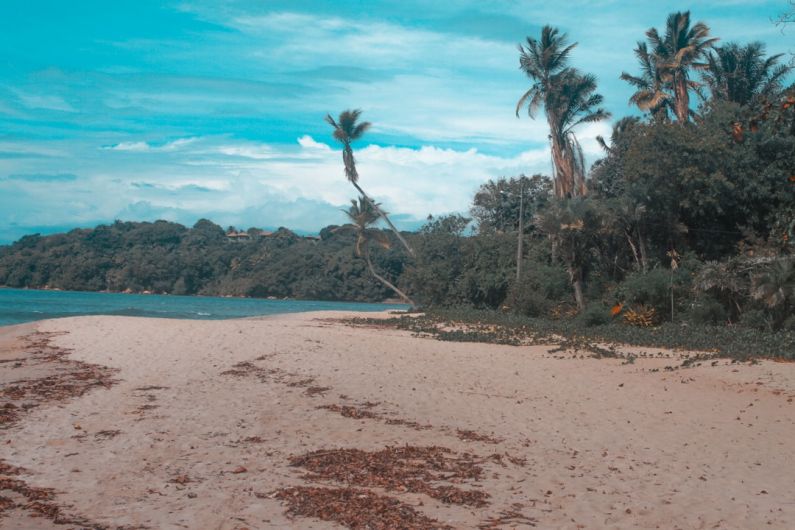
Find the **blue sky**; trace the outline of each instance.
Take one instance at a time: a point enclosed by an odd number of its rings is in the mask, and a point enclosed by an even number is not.
[[[189,225],[204,216],[224,225],[274,227],[282,225],[308,232],[344,220],[340,210],[356,193],[344,179],[340,157],[323,115],[360,107],[373,127],[357,149],[362,186],[385,205],[401,228],[416,228],[427,215],[467,210],[475,188],[490,177],[550,171],[544,121],[515,118],[514,105],[529,83],[519,69],[516,45],[548,23],[558,26],[579,44],[572,62],[597,77],[608,108],[617,118],[632,112],[627,104],[630,88],[617,78],[622,70],[636,71],[632,49],[648,27],[661,27],[670,11],[689,9],[724,41],[763,40],[772,54],[795,51],[794,27],[784,33],[770,21],[787,8],[787,1],[622,2],[603,0],[549,2],[479,1],[420,2],[332,1],[31,1],[4,0],[0,20],[0,244],[32,232],[46,233],[115,220],[175,220]],[[593,137],[609,132],[610,123],[585,126],[578,134],[591,160],[599,153]]]

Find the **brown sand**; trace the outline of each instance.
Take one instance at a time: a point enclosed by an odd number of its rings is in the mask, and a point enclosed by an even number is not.
[[[335,524],[310,518],[289,518],[275,490],[288,486],[344,486],[330,480],[305,478],[306,470],[290,466],[290,456],[343,447],[378,452],[388,446],[438,446],[483,457],[484,476],[459,486],[489,493],[488,506],[451,505],[421,493],[370,487],[368,491],[398,499],[424,515],[455,528],[476,528],[509,512],[524,516],[497,528],[518,528],[534,519],[540,528],[794,528],[795,520],[795,364],[764,362],[753,365],[726,362],[673,371],[651,371],[673,361],[639,359],[631,365],[616,359],[581,359],[548,354],[549,348],[438,342],[390,329],[348,327],[332,320],[345,314],[316,313],[219,322],[107,317],[71,318],[0,330],[0,361],[24,355],[19,337],[34,331],[69,333],[51,338],[54,345],[75,350],[68,358],[118,369],[114,387],[93,389],[80,397],[31,409],[17,424],[0,433],[0,459],[30,471],[23,478],[30,486],[52,488],[63,511],[101,525],[174,529],[339,528]],[[1,528],[65,528],[14,509],[0,519]],[[12,362],[2,362],[0,385],[24,376]],[[370,413],[345,417],[342,410]]]

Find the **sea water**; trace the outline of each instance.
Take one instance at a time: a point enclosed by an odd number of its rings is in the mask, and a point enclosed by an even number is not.
[[[193,319],[226,319],[299,312],[332,310],[349,311],[368,311],[401,310],[408,309],[406,305],[394,304],[293,300],[273,300],[265,299],[162,295],[59,291],[0,288],[0,326],[53,318],[86,315],[114,315]]]

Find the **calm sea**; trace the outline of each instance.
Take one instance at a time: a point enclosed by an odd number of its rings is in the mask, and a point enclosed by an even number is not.
[[[0,326],[16,324],[37,320],[80,315],[115,315],[194,319],[225,319],[286,313],[327,310],[380,311],[394,309],[408,309],[405,305],[289,300],[275,300],[185,296],[124,294],[112,293],[25,290],[21,289],[0,288]]]

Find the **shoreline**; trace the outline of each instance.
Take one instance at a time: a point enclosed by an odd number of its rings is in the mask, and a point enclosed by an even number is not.
[[[26,322],[35,322],[55,318],[66,318],[76,316],[116,315],[139,316],[157,318],[213,320],[241,318],[274,314],[326,310],[377,312],[388,310],[403,310],[409,307],[401,304],[314,300],[249,298],[202,296],[162,295],[142,295],[120,296],[128,293],[114,293],[95,291],[60,291],[1,287],[0,292],[0,327]]]
[[[47,333],[52,346],[68,352],[66,360],[114,370],[114,385],[94,388],[80,396],[33,408],[3,434],[0,456],[7,464],[30,470],[19,478],[35,488],[55,488],[55,502],[65,514],[104,525],[241,529],[298,527],[331,528],[330,523],[301,515],[279,491],[287,489],[307,502],[321,503],[317,488],[335,491],[344,485],[332,477],[316,479],[296,462],[331,454],[352,466],[358,453],[336,453],[339,449],[363,451],[367,457],[398,466],[400,457],[386,447],[444,448],[451,465],[481,468],[444,487],[461,491],[444,502],[433,490],[395,485],[393,478],[362,476],[353,485],[368,502],[386,498],[405,505],[424,517],[458,528],[474,528],[512,513],[543,528],[648,527],[789,528],[795,517],[790,493],[795,489],[795,467],[788,453],[795,430],[795,365],[765,361],[750,365],[723,360],[673,372],[660,369],[670,360],[641,358],[630,364],[618,359],[592,359],[553,350],[553,346],[512,346],[438,341],[382,326],[351,327],[339,321],[353,316],[388,317],[388,313],[287,313],[237,320],[205,321],[127,317],[76,317],[24,324],[4,334]],[[7,382],[46,365],[13,368],[13,363],[0,363]],[[0,327],[0,348],[10,349]],[[0,516],[0,526],[18,520]],[[485,505],[458,504],[482,499]],[[467,464],[463,454],[479,457]]]

